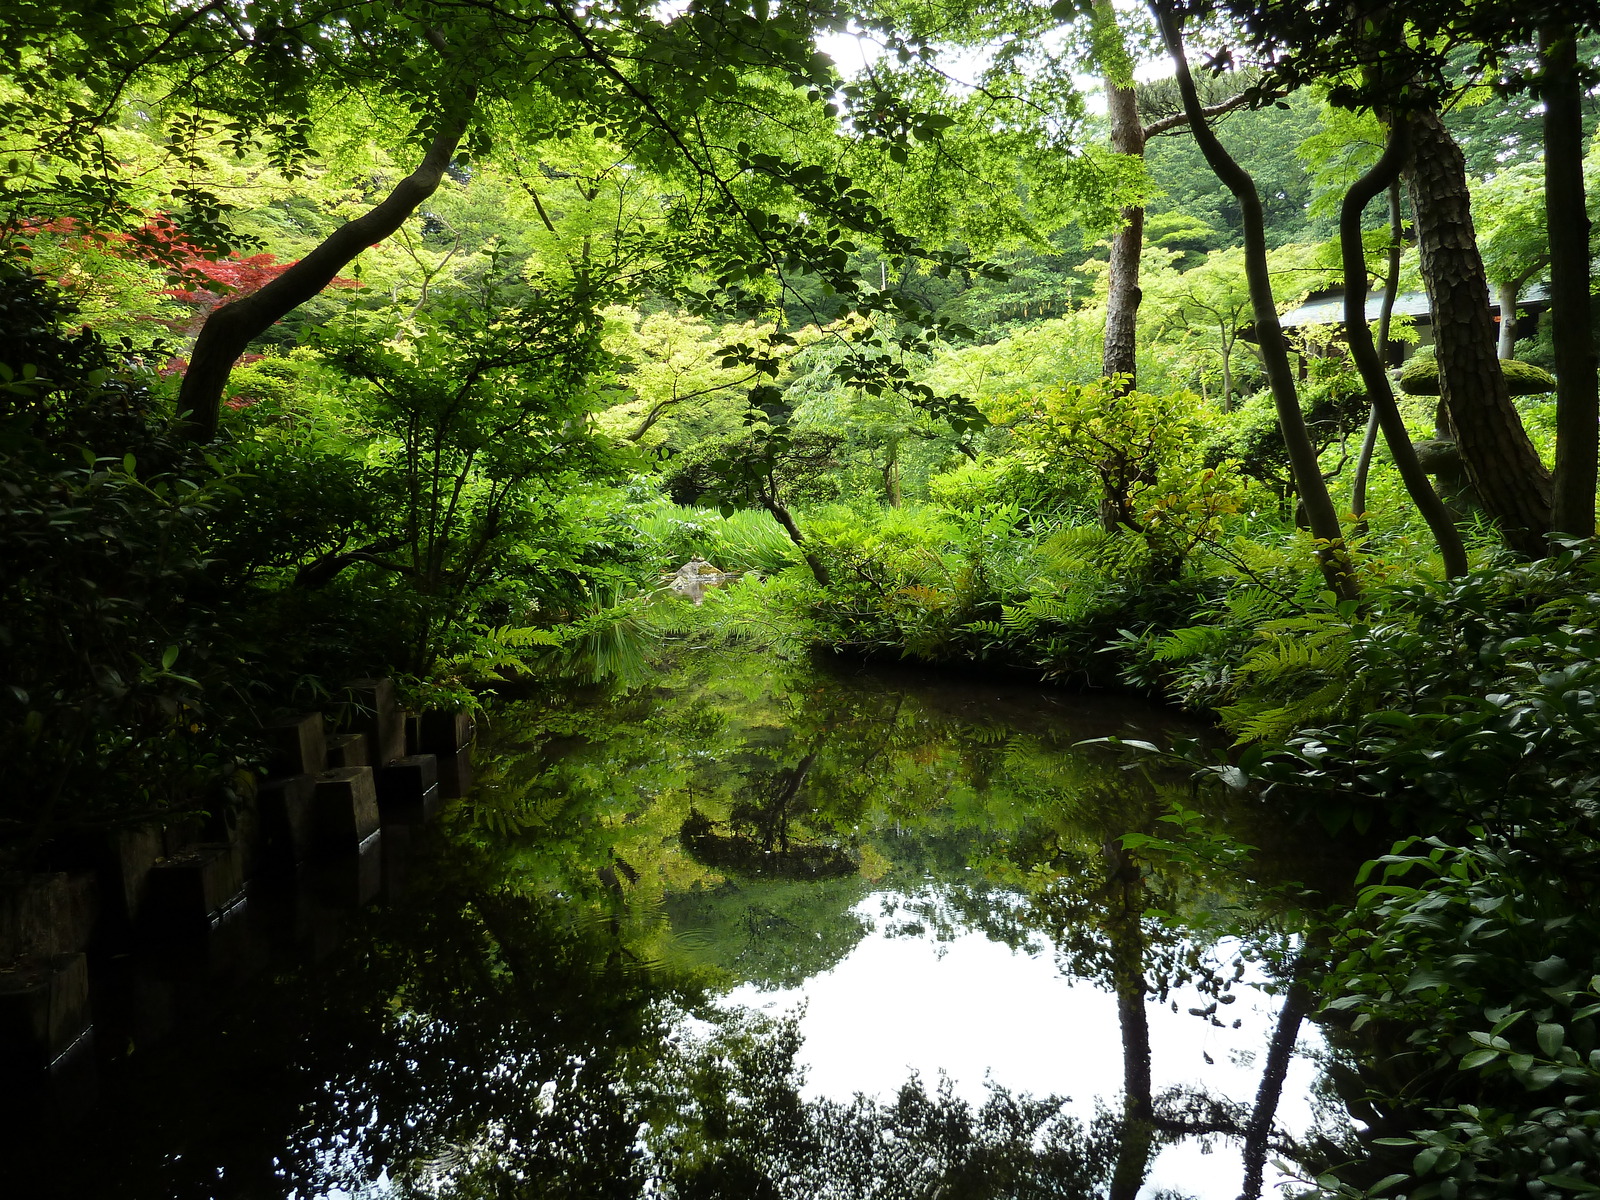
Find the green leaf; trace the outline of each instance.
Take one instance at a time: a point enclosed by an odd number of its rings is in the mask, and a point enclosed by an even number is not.
[[[1555,1057],[1563,1044],[1565,1031],[1561,1025],[1553,1023],[1540,1023],[1537,1028],[1536,1039],[1543,1054],[1547,1057]]]
[[[164,671],[170,670],[176,662],[180,652],[180,647],[176,645],[172,645],[165,648],[162,657],[161,664]]]
[[[1493,1049],[1480,1049],[1467,1053],[1460,1062],[1460,1070],[1473,1070],[1489,1062],[1497,1060],[1500,1056],[1499,1052]]]
[[[1548,1174],[1539,1177],[1539,1181],[1548,1185],[1583,1194],[1593,1194],[1600,1193],[1600,1185],[1575,1176],[1564,1174]]]

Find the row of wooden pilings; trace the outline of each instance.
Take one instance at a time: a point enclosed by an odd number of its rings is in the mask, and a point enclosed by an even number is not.
[[[263,780],[217,811],[70,839],[50,852],[51,871],[0,879],[0,1095],[84,1095],[83,1075],[94,1075],[96,1026],[134,1044],[160,1040],[192,1000],[163,985],[164,974],[194,980],[196,960],[208,995],[221,976],[235,977],[253,964],[236,961],[251,900],[290,908],[290,923],[314,943],[324,943],[337,915],[372,902],[417,825],[431,818],[443,800],[464,796],[471,786],[474,724],[463,711],[403,712],[388,678],[349,682],[337,711],[306,713],[273,723],[262,730],[267,752]]]

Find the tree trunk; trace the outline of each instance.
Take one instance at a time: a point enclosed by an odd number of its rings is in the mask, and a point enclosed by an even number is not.
[[[1317,544],[1318,561],[1330,589],[1340,600],[1357,598],[1360,592],[1336,510],[1327,487],[1300,405],[1274,298],[1268,264],[1262,203],[1253,178],[1233,159],[1207,123],[1189,70],[1177,19],[1166,0],[1153,0],[1152,9],[1161,27],[1172,60],[1193,136],[1215,174],[1237,199],[1242,215],[1246,269],[1258,342],[1299,497]]]
[[[1122,226],[1112,240],[1109,262],[1107,308],[1103,357],[1103,374],[1109,379],[1123,378],[1114,386],[1118,395],[1135,389],[1137,377],[1136,354],[1137,313],[1142,299],[1139,277],[1143,235],[1144,211],[1143,206],[1124,208],[1121,213]],[[1111,124],[1111,145],[1113,152],[1143,158],[1145,138],[1136,103],[1136,94],[1131,80],[1126,87],[1106,79],[1107,103]]]
[[[1533,556],[1543,555],[1551,511],[1551,481],[1512,403],[1496,353],[1497,340],[1488,304],[1488,286],[1474,231],[1463,155],[1435,111],[1414,111],[1407,116],[1413,153],[1405,174],[1418,240],[1421,268],[1430,300],[1439,366],[1441,404],[1460,449],[1470,482],[1511,548]]]
[[[1239,1200],[1260,1200],[1263,1188],[1265,1163],[1269,1137],[1300,1027],[1313,1002],[1314,995],[1305,978],[1310,968],[1306,950],[1301,952],[1292,968],[1293,974],[1271,1038],[1257,1095],[1245,1133],[1242,1150],[1244,1177]]]
[[[1398,291],[1403,251],[1403,226],[1398,181],[1391,182],[1387,190],[1391,241],[1387,255],[1384,291],[1380,314],[1378,343],[1380,358],[1387,365],[1393,310]],[[1373,404],[1353,474],[1352,499],[1353,535],[1364,538],[1368,530],[1366,515],[1367,481],[1380,427],[1377,407]]]
[[[1499,315],[1497,357],[1501,362],[1515,358],[1515,344],[1517,336],[1517,323],[1516,312],[1519,299],[1520,287],[1516,281],[1499,281],[1494,286]]]
[[[1540,30],[1539,45],[1544,71],[1543,85],[1547,232],[1551,259],[1551,311],[1556,389],[1556,443],[1551,532],[1578,537],[1593,537],[1596,520],[1597,439],[1600,422],[1600,388],[1591,321],[1589,223],[1582,170],[1584,147],[1581,107],[1583,92],[1576,70],[1576,37],[1571,27]]]
[[[1221,410],[1225,413],[1233,411],[1234,384],[1231,363],[1231,353],[1235,339],[1230,336],[1225,326],[1222,330],[1222,383]]]
[[[799,551],[817,583],[825,588],[831,585],[831,577],[825,566],[808,547],[791,513],[774,495],[763,489],[758,496],[763,506],[779,523]]]
[[[1459,576],[1468,570],[1467,556],[1458,529],[1421,468],[1378,352],[1373,343],[1366,316],[1367,272],[1362,233],[1362,215],[1368,203],[1395,182],[1408,151],[1406,125],[1398,121],[1378,162],[1350,188],[1343,201],[1340,218],[1340,238],[1344,275],[1346,340],[1393,458],[1409,495],[1428,524],[1443,558],[1447,575]]]
[[[1135,1200],[1147,1176],[1155,1132],[1152,1090],[1152,1067],[1147,1005],[1148,987],[1144,972],[1144,935],[1142,925],[1145,902],[1139,866],[1118,838],[1107,839],[1102,846],[1108,869],[1110,904],[1106,928],[1122,1038],[1124,1083],[1123,1124],[1108,1200]]]
[[[178,402],[179,413],[187,413],[186,432],[196,442],[208,442],[217,434],[223,393],[235,362],[254,340],[291,311],[320,293],[361,252],[392,234],[436,190],[467,127],[465,115],[449,118],[436,134],[417,169],[400,181],[385,199],[368,212],[336,229],[316,248],[258,291],[216,308],[201,328],[182,382]]]

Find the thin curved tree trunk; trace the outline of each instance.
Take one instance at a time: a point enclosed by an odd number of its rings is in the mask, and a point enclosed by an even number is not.
[[[1296,486],[1312,534],[1318,541],[1318,562],[1330,590],[1341,600],[1358,598],[1360,591],[1343,531],[1302,412],[1272,290],[1261,199],[1252,177],[1233,159],[1207,123],[1189,68],[1177,19],[1166,0],[1153,0],[1152,10],[1160,26],[1171,57],[1193,136],[1214,173],[1238,200],[1243,224],[1246,270],[1258,342]]]
[[[831,585],[831,577],[824,564],[810,549],[791,513],[772,492],[762,489],[758,492],[758,498],[763,507],[769,512],[785,531],[798,550],[819,585],[826,588]]]
[[[1394,305],[1397,296],[1403,251],[1403,227],[1399,186],[1397,181],[1391,183],[1387,190],[1391,241],[1387,256],[1384,291],[1379,320],[1378,350],[1380,358],[1386,365]],[[1353,536],[1364,537],[1368,529],[1366,517],[1368,477],[1379,431],[1378,413],[1375,404],[1371,409],[1353,474],[1352,494]]]
[[[1311,965],[1307,951],[1302,951],[1295,961],[1292,977],[1270,1041],[1257,1094],[1245,1132],[1242,1149],[1244,1176],[1239,1200],[1260,1200],[1263,1188],[1265,1163],[1270,1135],[1299,1030],[1312,1005],[1314,994],[1307,980]]]
[[[359,253],[390,235],[436,190],[467,128],[465,113],[448,119],[434,137],[419,166],[397,184],[387,197],[371,210],[339,227],[303,258],[258,291],[216,308],[202,326],[182,381],[178,401],[179,412],[187,413],[186,432],[196,442],[210,441],[217,433],[223,394],[235,362],[250,344],[280,319],[324,290]]]
[[[1551,310],[1556,392],[1556,443],[1551,532],[1579,537],[1593,536],[1596,522],[1597,439],[1600,435],[1600,387],[1591,320],[1589,225],[1582,168],[1584,149],[1581,106],[1583,91],[1576,71],[1576,37],[1571,27],[1540,31],[1539,44],[1545,72],[1543,86],[1547,233],[1551,258]]]
[[[1459,532],[1418,461],[1379,354],[1373,343],[1366,315],[1367,272],[1361,222],[1367,204],[1396,181],[1409,149],[1406,125],[1397,120],[1381,159],[1347,191],[1340,212],[1340,239],[1344,271],[1346,339],[1392,456],[1410,497],[1427,522],[1442,555],[1448,576],[1462,575],[1468,570],[1467,556]]]
[[[1551,481],[1512,403],[1497,356],[1497,338],[1488,303],[1488,285],[1471,217],[1464,157],[1435,111],[1419,110],[1406,115],[1413,153],[1404,173],[1417,234],[1421,268],[1432,308],[1443,410],[1474,489],[1511,548],[1536,558],[1546,552],[1545,534],[1551,523]]]

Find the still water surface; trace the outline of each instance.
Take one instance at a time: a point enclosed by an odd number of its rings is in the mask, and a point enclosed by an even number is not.
[[[195,947],[179,962],[126,968],[121,1017],[102,1021],[101,1052],[115,1055],[88,1141],[69,1154],[39,1142],[68,1193],[137,1196],[1005,1197],[1102,1195],[1134,1141],[1119,1126],[1129,1020],[1115,989],[1142,988],[1157,1104],[1237,1114],[1252,1101],[1278,1001],[1266,984],[1286,948],[1256,887],[1229,869],[1118,854],[1125,833],[1171,834],[1170,804],[1194,803],[1183,781],[1153,779],[1092,738],[1191,734],[1161,710],[1123,700],[902,670],[822,665],[724,653],[671,656],[633,683],[561,688],[496,709],[477,794],[424,831],[387,830],[381,902],[294,885],[258,886],[231,947]],[[1236,1140],[1223,1136],[1157,1146],[1143,1196],[1234,1197],[1241,1181]],[[1278,1117],[1291,1132],[1310,1124],[1311,1065],[1294,1063]],[[1291,848],[1293,837],[1223,813],[1243,840]],[[1223,931],[1259,927],[1251,941]]]

